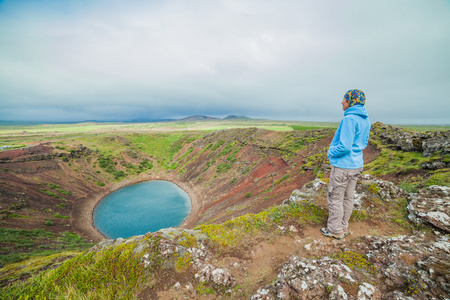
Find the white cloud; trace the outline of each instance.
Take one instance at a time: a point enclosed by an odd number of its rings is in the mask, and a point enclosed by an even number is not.
[[[448,17],[450,9],[448,1],[351,1],[339,2],[328,0],[312,1],[183,1],[179,0],[165,1],[44,1],[37,4],[33,1],[9,1],[0,3],[0,119],[63,118],[67,120],[133,118],[142,114],[166,117],[195,114],[243,114],[280,119],[309,119],[338,121],[341,116],[339,103],[345,91],[354,87],[366,91],[369,111],[373,121],[380,120],[393,123],[398,120],[448,123],[449,100],[450,61],[448,54],[450,43],[446,28],[450,27]],[[37,113],[37,109],[53,113]]]

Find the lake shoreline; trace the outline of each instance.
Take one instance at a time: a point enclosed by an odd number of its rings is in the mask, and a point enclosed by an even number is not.
[[[189,228],[195,225],[195,220],[197,220],[201,208],[200,191],[190,183],[181,181],[172,174],[141,174],[141,175],[132,179],[128,179],[118,183],[113,183],[106,186],[107,189],[93,195],[86,196],[81,199],[74,208],[71,214],[71,226],[84,237],[89,239],[93,242],[99,242],[103,240],[108,240],[94,225],[94,210],[101,200],[109,194],[123,187],[143,182],[155,180],[163,180],[171,182],[179,187],[187,193],[190,199],[191,205],[191,212],[179,227],[185,228]]]

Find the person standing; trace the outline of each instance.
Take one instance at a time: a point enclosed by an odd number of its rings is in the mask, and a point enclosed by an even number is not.
[[[345,95],[341,103],[344,111],[344,116],[335,134],[328,151],[328,158],[331,165],[332,165],[327,195],[327,202],[329,210],[329,216],[326,229],[322,227],[320,231],[324,236],[339,239],[343,239],[348,233],[348,223],[353,210],[353,198],[357,180],[357,176],[362,172],[364,163],[363,158],[363,149],[365,149],[368,143],[371,124],[366,110],[364,106],[366,99],[365,95],[361,90],[351,89]]]

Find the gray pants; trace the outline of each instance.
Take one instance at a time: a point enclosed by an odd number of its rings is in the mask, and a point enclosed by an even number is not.
[[[333,166],[331,170],[327,196],[327,202],[329,210],[329,216],[327,224],[327,228],[330,233],[337,235],[341,235],[344,233],[348,232],[348,222],[351,216],[353,209],[353,198],[358,176],[364,168],[354,169],[344,169]]]

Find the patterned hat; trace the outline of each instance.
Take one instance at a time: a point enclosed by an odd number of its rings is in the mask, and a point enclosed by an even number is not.
[[[363,91],[356,89],[351,89],[353,90],[349,90],[344,96],[344,99],[350,104],[350,108],[351,107],[356,104],[364,105],[365,103],[366,98],[364,93],[363,92]]]

